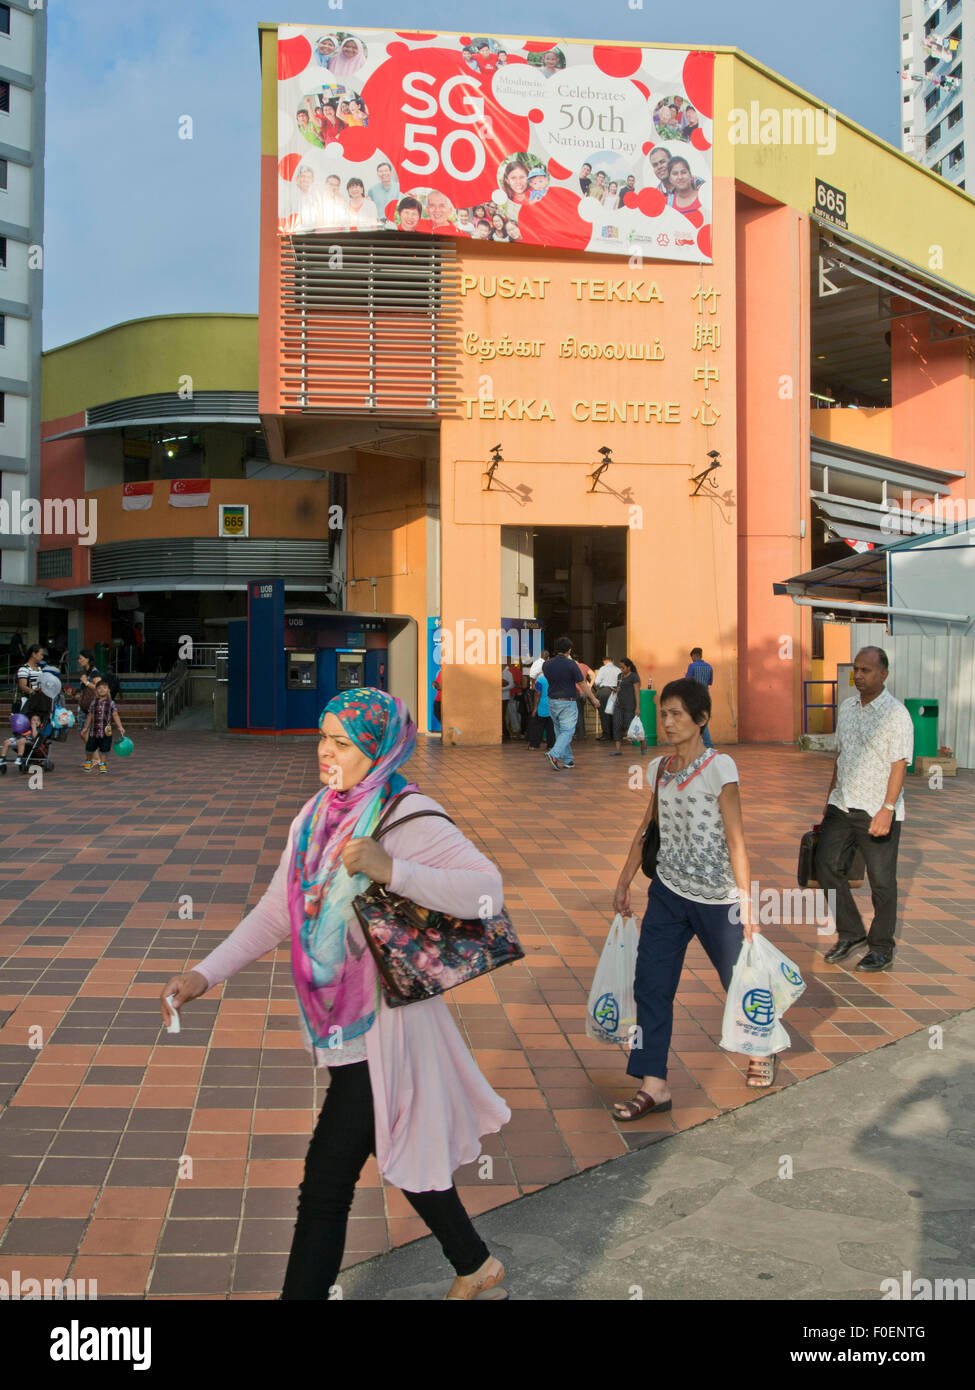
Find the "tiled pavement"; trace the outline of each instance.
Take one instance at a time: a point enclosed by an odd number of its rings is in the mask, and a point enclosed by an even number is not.
[[[268,1298],[280,1289],[304,1153],[322,1094],[298,1041],[286,948],[185,1009],[181,1035],[161,1032],[157,996],[165,979],[199,960],[260,896],[276,864],[291,818],[316,785],[313,745],[143,734],[135,757],[100,778],[82,772],[74,745],[56,748],[57,768],[37,790],[11,772],[0,784],[0,1119],[0,1276],[97,1278],[100,1296]],[[722,1007],[719,986],[700,948],[690,950],[680,991],[671,1064],[674,1111],[617,1127],[608,1107],[631,1093],[620,1052],[586,1040],[582,1009],[608,922],[610,891],[647,793],[626,787],[630,760],[612,761],[597,743],[579,744],[576,771],[559,775],[523,746],[449,751],[422,741],[410,770],[499,864],[527,960],[449,995],[452,1009],[486,1075],[512,1109],[512,1121],[457,1178],[466,1204],[474,1214],[767,1094],[745,1089],[738,1064],[716,1047]],[[810,986],[786,1019],[794,1044],[777,1071],[780,1088],[933,1023],[975,1003],[972,896],[975,885],[975,777],[964,773],[937,791],[911,778],[901,854],[901,944],[893,973],[867,979],[821,962],[825,942],[810,926],[769,926],[769,935],[802,967]],[[829,760],[782,747],[737,748],[753,873],[766,888],[792,886],[798,835],[821,808]],[[371,1160],[354,1201],[346,1263],[354,1263],[425,1231],[400,1192],[383,1185]]]

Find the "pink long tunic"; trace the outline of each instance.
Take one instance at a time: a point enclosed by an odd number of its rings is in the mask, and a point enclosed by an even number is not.
[[[384,1179],[406,1191],[447,1190],[452,1184],[454,1170],[480,1156],[480,1136],[499,1131],[510,1118],[508,1106],[491,1088],[472,1059],[442,996],[391,1010],[382,1000],[375,1022],[364,1039],[374,1102],[377,1162]],[[425,817],[396,828],[396,820],[419,810],[443,810],[436,801],[414,793],[400,803],[382,845],[395,860],[389,888],[426,907],[464,918],[476,918],[485,896],[500,908],[504,899],[500,871],[449,821]],[[195,968],[213,987],[290,938],[286,884],[297,817],[275,874],[260,902],[227,938]],[[318,1066],[328,1066],[329,1052],[303,1039]],[[349,931],[360,931],[354,920]]]

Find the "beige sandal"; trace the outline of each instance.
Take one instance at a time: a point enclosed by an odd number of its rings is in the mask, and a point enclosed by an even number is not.
[[[776,1059],[774,1055],[768,1057],[754,1058],[749,1061],[748,1070],[746,1076],[746,1085],[755,1088],[764,1088],[772,1086],[774,1081]]]
[[[508,1299],[508,1293],[500,1285],[505,1273],[503,1265],[494,1257],[489,1257],[481,1267],[471,1275],[457,1277],[445,1297],[445,1301],[478,1300],[490,1301]]]

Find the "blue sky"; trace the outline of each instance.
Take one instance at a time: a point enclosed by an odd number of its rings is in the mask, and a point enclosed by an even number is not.
[[[47,104],[44,348],[51,348],[130,318],[180,311],[257,312],[257,240],[260,96],[257,27],[259,20],[311,24],[342,21],[342,27],[412,28],[678,43],[693,47],[732,43],[889,141],[897,143],[899,114],[899,5],[896,0],[818,0],[815,5],[754,0],[700,0],[692,4],[603,0],[600,5],[539,3],[535,0],[429,0],[423,5],[385,0],[342,0],[340,13],[324,0],[290,0],[283,11],[261,0],[86,0],[50,5]],[[187,114],[193,119],[193,140],[178,139],[179,120]]]

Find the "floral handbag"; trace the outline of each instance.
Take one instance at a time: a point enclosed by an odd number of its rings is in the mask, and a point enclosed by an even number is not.
[[[525,956],[506,910],[485,919],[464,920],[424,907],[374,881],[366,891],[355,896],[352,904],[365,939],[379,971],[388,1005],[394,1007],[427,999]],[[408,791],[390,799],[372,835],[377,841],[393,826],[386,823],[394,806]],[[419,811],[395,821],[396,826],[423,816],[442,818],[454,823],[444,812]]]

